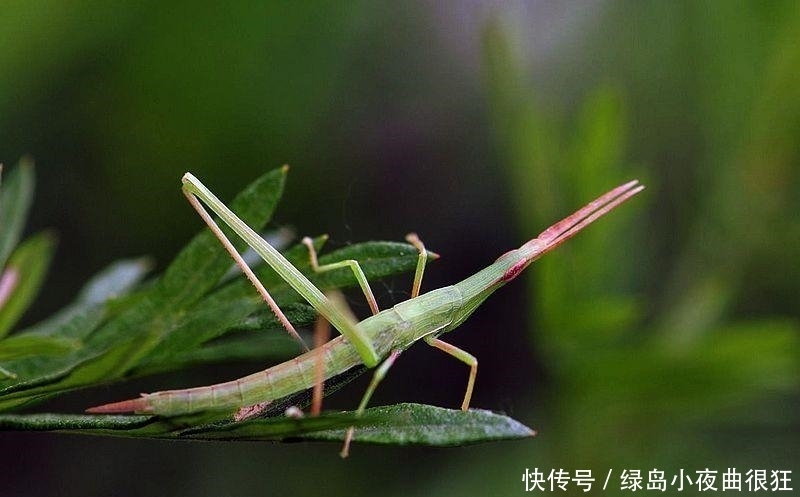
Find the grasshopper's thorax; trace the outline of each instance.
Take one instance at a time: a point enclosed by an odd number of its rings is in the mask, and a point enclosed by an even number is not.
[[[394,346],[401,348],[406,348],[412,343],[426,336],[443,330],[451,324],[462,304],[462,298],[459,290],[452,285],[434,290],[396,305],[391,310],[399,317],[410,325],[407,333],[399,334]]]
[[[454,314],[453,322],[442,331],[446,332],[456,328],[461,324],[479,307],[486,298],[499,288],[518,275],[529,263],[521,249],[514,249],[500,256],[493,264],[453,286],[461,293],[461,306]]]

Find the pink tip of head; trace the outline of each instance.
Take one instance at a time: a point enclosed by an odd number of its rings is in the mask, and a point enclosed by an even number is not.
[[[638,180],[633,180],[615,188],[586,205],[582,208],[546,229],[537,237],[539,241],[548,244],[561,237],[570,237],[592,222],[610,211],[632,196],[643,190],[645,186],[639,185]]]
[[[546,229],[538,237],[527,242],[521,249],[525,250],[528,258],[528,263],[562,244],[590,224],[644,189],[644,186],[640,185],[636,179],[615,188],[591,202],[582,208]]]
[[[588,225],[612,210],[631,197],[643,190],[644,186],[638,184],[638,180],[633,180],[612,190],[591,202],[571,215],[552,226],[539,235],[538,239],[547,244],[555,243],[559,238],[568,239]]]

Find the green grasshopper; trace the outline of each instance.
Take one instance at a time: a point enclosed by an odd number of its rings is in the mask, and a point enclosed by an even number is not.
[[[406,240],[418,249],[419,255],[410,298],[389,309],[379,311],[369,284],[357,261],[351,260],[320,266],[309,238],[302,241],[308,247],[312,270],[319,272],[345,267],[351,268],[374,314],[359,323],[337,299],[330,299],[273,247],[248,226],[194,176],[187,172],[183,177],[183,191],[189,201],[255,287],[289,333],[302,344],[302,340],[286,317],[203,205],[207,206],[318,312],[321,317],[336,328],[342,335],[293,359],[239,379],[208,386],[143,394],[137,398],[90,408],[89,413],[115,413],[132,412],[171,416],[204,411],[238,411],[234,419],[243,419],[259,412],[271,402],[313,388],[316,398],[321,398],[321,382],[361,365],[377,369],[357,409],[358,416],[363,413],[371,396],[400,353],[421,339],[468,365],[470,372],[461,408],[468,410],[477,372],[478,360],[467,352],[443,341],[438,337],[460,326],[490,294],[517,276],[535,260],[564,242],[588,225],[645,188],[635,180],[615,188],[546,230],[517,249],[506,252],[488,267],[456,284],[420,294],[424,268],[430,254],[415,234],[408,235]],[[346,456],[353,428],[348,431],[342,455]]]

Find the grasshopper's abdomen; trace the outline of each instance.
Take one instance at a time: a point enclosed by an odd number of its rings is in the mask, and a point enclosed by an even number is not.
[[[243,406],[253,405],[272,401],[312,387],[315,382],[315,366],[320,354],[324,355],[322,359],[325,369],[324,375],[326,379],[361,363],[358,354],[341,336],[323,345],[323,346],[288,361],[238,379],[209,386],[158,392],[142,396],[148,407],[147,412],[163,415],[176,415],[201,411],[234,411]]]
[[[132,411],[169,416],[179,415],[202,411],[236,411],[242,407],[270,402],[313,387],[316,381],[315,368],[321,359],[324,366],[323,378],[328,379],[361,364],[362,360],[355,348],[341,335],[318,348],[265,370],[231,381],[208,386],[143,394],[140,398],[93,408],[92,412],[103,413],[128,412]],[[421,338],[444,329],[453,322],[455,313],[461,306],[461,291],[451,286],[432,291],[399,304],[362,321],[357,325],[370,339],[379,357],[384,358],[394,349],[405,349]]]

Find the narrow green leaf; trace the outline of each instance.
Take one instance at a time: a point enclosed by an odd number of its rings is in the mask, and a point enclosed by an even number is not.
[[[6,361],[12,359],[19,359],[31,356],[42,355],[58,355],[67,353],[75,350],[80,346],[80,342],[63,337],[29,334],[21,334],[12,336],[0,341],[0,361]]]
[[[281,415],[265,418],[259,418],[237,423],[213,424],[185,430],[176,434],[180,439],[205,440],[250,441],[279,441],[287,439],[302,439],[308,435],[332,430],[343,431],[354,425],[361,425],[368,422],[371,417],[371,413],[367,413],[360,419],[352,412],[331,412],[316,416],[292,417]]]
[[[11,287],[2,307],[0,307],[0,338],[8,333],[36,296],[41,287],[55,249],[55,238],[50,232],[43,232],[30,238],[17,248],[11,256],[3,273],[3,278],[11,282]]]
[[[38,414],[18,415],[8,414],[0,415],[0,429],[9,430],[44,431],[75,430],[100,430],[133,429],[138,428],[151,421],[154,417],[137,415],[127,416],[96,416],[77,414],[36,413]]]
[[[187,362],[192,363],[201,358],[217,362],[224,358],[219,354],[224,350],[238,350],[237,357],[242,351],[235,348],[229,349],[215,348],[215,353],[203,346],[204,343],[232,330],[240,330],[246,327],[255,329],[266,338],[278,337],[282,343],[288,336],[285,330],[257,294],[251,297],[230,300],[223,304],[212,307],[200,306],[193,312],[159,344],[158,348],[142,359],[134,371],[136,375],[153,370],[176,369],[168,364],[172,362]],[[307,305],[291,304],[282,308],[288,319],[298,327],[311,325],[316,317],[315,311]],[[299,344],[292,339],[288,348],[285,343],[280,346],[266,352],[262,359],[284,359],[302,352]],[[261,311],[253,319],[244,319],[256,310]],[[252,357],[249,353],[245,357]]]
[[[111,264],[101,272],[91,278],[79,293],[77,301],[83,307],[107,302],[110,300],[126,294],[136,286],[152,268],[152,261],[145,257],[141,257],[117,261]]]
[[[536,434],[533,430],[506,416],[479,409],[463,411],[418,404],[398,404],[367,409],[360,418],[354,412],[324,413],[320,416],[298,418],[283,416],[255,419],[237,423],[232,422],[203,425],[186,429],[177,421],[150,416],[110,416],[43,414],[21,415],[0,415],[0,430],[58,431],[88,434],[104,434],[114,436],[179,439],[184,440],[273,441],[301,440],[324,441],[342,441],[347,427],[356,426],[354,441],[388,445],[413,445],[450,446],[501,440],[529,438]]]
[[[353,441],[377,444],[451,446],[490,441],[529,438],[536,435],[535,431],[507,416],[480,409],[473,409],[466,411],[449,409],[423,404],[404,403],[395,405],[371,408],[366,411],[367,421],[355,431]],[[303,438],[321,440],[344,440],[344,432],[336,430],[308,434]]]
[[[32,160],[24,158],[19,161],[18,166],[8,173],[0,191],[0,269],[3,268],[9,256],[19,241],[32,200],[35,180]]]
[[[85,415],[42,413],[26,415],[0,415],[0,430],[55,431],[79,434],[101,434],[111,436],[192,440],[239,440],[280,441],[287,438],[295,438],[307,433],[358,425],[368,419],[366,416],[359,419],[352,413],[327,413],[318,417],[293,418],[284,416],[278,416],[237,423],[228,423],[199,425],[203,428],[186,428],[185,420],[174,420],[152,416],[132,415]]]

